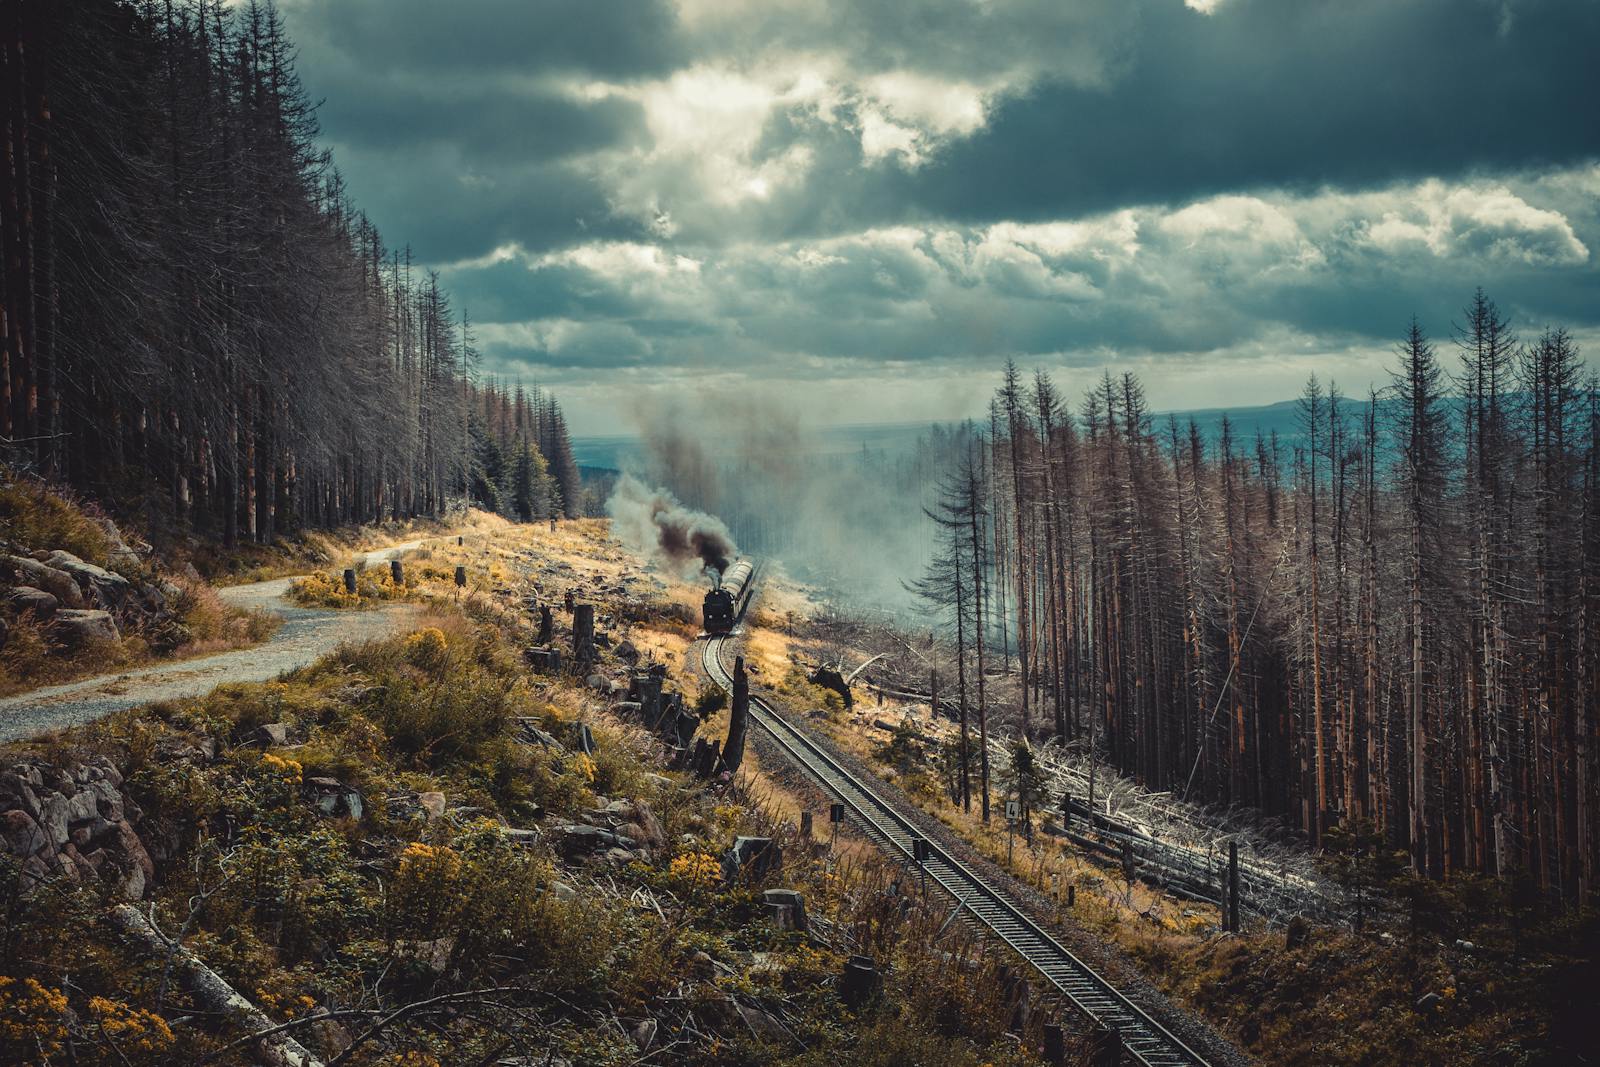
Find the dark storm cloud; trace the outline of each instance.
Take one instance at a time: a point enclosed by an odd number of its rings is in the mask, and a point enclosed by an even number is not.
[[[1512,5],[1464,0],[1229,0],[1205,17],[1174,2],[1141,4],[1142,15],[1105,85],[1065,83],[1048,75],[1027,94],[1000,102],[981,131],[950,142],[921,169],[881,168],[859,171],[823,194],[819,223],[845,199],[860,200],[862,216],[879,217],[884,203],[901,203],[900,217],[941,217],[972,222],[1085,214],[1130,204],[1178,202],[1229,189],[1372,185],[1405,178],[1568,162],[1600,156],[1600,127],[1588,103],[1600,98],[1600,66],[1593,53],[1600,36],[1600,5],[1584,0],[1538,0]]]
[[[499,71],[518,73],[579,73],[620,80],[662,75],[674,69],[686,58],[686,42],[679,36],[672,4],[661,0],[320,0],[290,0],[284,5],[293,15],[296,40],[326,45],[352,64],[371,71],[391,71],[423,79],[449,72],[473,75]]]
[[[336,158],[358,205],[376,221],[391,246],[409,245],[417,262],[432,264],[477,257],[505,244],[517,243],[530,247],[560,246],[584,241],[636,237],[643,231],[635,221],[614,215],[606,191],[588,174],[564,161],[479,166],[452,143],[421,143],[399,149],[375,149],[333,140]]]
[[[387,78],[381,91],[340,92],[342,88],[370,89],[359,82],[342,85],[336,80],[325,87],[331,99],[342,101],[335,107],[324,107],[324,126],[329,137],[371,149],[414,151],[420,146],[443,144],[455,146],[466,163],[477,166],[518,165],[562,159],[608,148],[640,143],[646,136],[640,107],[628,101],[611,98],[591,101],[580,100],[548,90],[474,83],[464,88],[424,84],[412,79]]]

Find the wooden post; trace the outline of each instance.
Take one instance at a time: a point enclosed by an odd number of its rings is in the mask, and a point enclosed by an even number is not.
[[[1093,1067],[1120,1067],[1122,1059],[1122,1040],[1119,1032],[1108,1027],[1097,1025],[1091,1037],[1091,1049],[1090,1062]]]
[[[546,645],[551,642],[553,634],[553,616],[549,605],[540,604],[538,608],[540,617],[539,628],[535,644]]]
[[[459,588],[464,587],[467,583],[467,577],[466,568],[463,564],[455,567],[455,576],[454,574],[455,585]]]
[[[641,719],[650,730],[657,729],[662,713],[662,678],[650,672],[639,680],[639,699],[641,706]]]
[[[737,773],[742,760],[748,724],[749,708],[749,686],[743,656],[735,658],[733,677],[733,690],[728,731],[723,750],[723,764],[730,773]]]
[[[346,568],[343,572],[343,581],[346,593],[352,595],[356,594],[357,586],[356,571],[352,568]]]
[[[404,585],[404,576],[403,565],[399,559],[394,559],[390,561],[391,578],[396,586],[400,587]]]
[[[1076,888],[1075,884],[1069,884],[1067,888],[1067,906],[1070,908],[1075,907]]]
[[[1065,1032],[1062,1025],[1051,1023],[1045,1025],[1043,1029],[1043,1057],[1046,1063],[1054,1067],[1066,1067],[1066,1049]]]
[[[1231,932],[1237,932],[1240,927],[1238,849],[1237,840],[1229,840],[1229,851],[1227,890],[1225,905],[1225,929]]]
[[[808,810],[801,812],[800,825],[800,833],[808,842],[813,838],[813,813]]]

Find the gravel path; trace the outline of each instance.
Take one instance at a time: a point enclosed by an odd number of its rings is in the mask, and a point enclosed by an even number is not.
[[[114,712],[153,702],[202,695],[224,683],[265,681],[310,663],[343,644],[388,636],[415,615],[415,605],[399,604],[361,611],[297,607],[283,598],[292,577],[219,589],[219,596],[231,606],[247,610],[261,608],[283,617],[284,623],[264,645],[81,680],[0,699],[0,743],[17,740],[93,721]],[[424,544],[416,539],[367,554],[365,567],[384,564]]]

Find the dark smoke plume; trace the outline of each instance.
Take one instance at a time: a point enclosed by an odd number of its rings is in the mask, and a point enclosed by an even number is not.
[[[733,561],[737,548],[725,525],[716,517],[686,508],[669,492],[663,489],[652,490],[629,474],[619,479],[606,507],[613,520],[613,532],[630,548],[660,557],[679,570],[695,562],[720,576]]]

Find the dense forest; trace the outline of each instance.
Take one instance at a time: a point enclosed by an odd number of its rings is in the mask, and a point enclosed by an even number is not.
[[[327,153],[318,148],[314,112],[294,74],[291,45],[272,6],[203,0],[132,3],[125,0],[15,0],[2,6],[5,166],[0,169],[0,241],[3,245],[0,435],[9,462],[84,489],[143,519],[146,527],[265,542],[290,529],[434,514],[465,498],[526,518],[579,513],[582,491],[560,406],[548,392],[479,382],[469,322],[455,313],[435,273],[413,267],[409,250],[388,249],[370,220],[353,207]]]
[[[1381,837],[1433,877],[1466,871],[1521,877],[1573,901],[1594,891],[1597,854],[1596,698],[1600,690],[1600,396],[1570,336],[1558,329],[1519,341],[1495,304],[1479,292],[1448,342],[1435,343],[1415,324],[1399,345],[1388,387],[1354,401],[1312,378],[1300,402],[1301,434],[1239,441],[1225,421],[1217,440],[1174,418],[1153,419],[1135,376],[1105,377],[1074,413],[1044,372],[1027,381],[1010,365],[984,426],[947,474],[934,510],[942,547],[918,589],[943,609],[963,650],[960,700],[984,726],[984,661],[1014,663],[1022,681],[1017,712],[1027,734],[1089,745],[1154,788],[1196,801],[1238,805],[1286,818],[1320,846],[1331,834]]]

